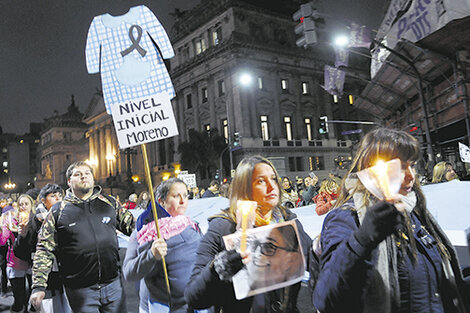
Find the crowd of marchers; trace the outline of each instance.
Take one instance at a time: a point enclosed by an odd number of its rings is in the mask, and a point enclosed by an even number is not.
[[[247,156],[240,161],[231,182],[223,183],[212,181],[204,192],[187,186],[183,180],[172,178],[162,182],[155,188],[156,212],[152,209],[149,193],[131,194],[124,204],[95,184],[93,168],[85,162],[77,162],[70,165],[65,171],[68,188],[65,192],[57,184],[48,184],[40,190],[31,189],[14,200],[1,195],[0,240],[1,294],[6,295],[8,282],[15,299],[10,312],[128,312],[125,293],[136,292],[139,297],[139,312],[212,312],[261,313],[298,312],[297,299],[301,286],[301,281],[241,299],[236,299],[232,277],[249,264],[262,267],[265,279],[279,271],[288,271],[289,262],[275,263],[275,259],[289,260],[289,254],[302,252],[308,272],[312,309],[322,313],[345,312],[451,312],[462,313],[469,312],[470,282],[463,274],[454,247],[428,210],[415,167],[421,157],[419,142],[407,133],[391,129],[378,128],[363,136],[349,170],[342,179],[334,171],[320,183],[314,172],[303,178],[297,176],[294,183],[287,177],[281,177],[272,163],[261,155]],[[251,200],[257,203],[251,227],[256,228],[291,221],[296,225],[298,244],[294,246],[281,236],[269,238],[270,242],[259,242],[248,249],[227,249],[223,237],[237,232],[241,224],[237,213],[239,200]],[[374,165],[379,160],[386,161],[399,158],[401,162],[402,182],[398,193],[382,200],[371,194],[358,177],[357,173]],[[197,222],[185,215],[189,199],[226,196],[230,203],[209,219],[208,230],[203,234]],[[316,215],[326,214],[321,232],[313,241],[296,218],[295,207],[315,204]],[[435,165],[432,182],[439,183],[459,178],[450,163],[441,162]],[[124,260],[120,260],[117,232],[130,236]],[[135,283],[135,290],[123,290],[123,279]],[[135,217],[130,212],[139,208],[142,213]]]

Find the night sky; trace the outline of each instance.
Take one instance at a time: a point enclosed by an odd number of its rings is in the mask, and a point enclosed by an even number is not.
[[[174,8],[187,9],[197,4],[200,0],[156,0],[152,1],[122,0],[88,0],[70,1],[48,0],[0,0],[0,125],[5,133],[15,133],[20,134],[29,132],[29,122],[42,122],[44,118],[50,117],[56,109],[63,114],[71,101],[71,94],[75,94],[75,101],[82,113],[86,109],[92,96],[101,85],[99,74],[89,75],[86,69],[84,52],[88,28],[94,16],[106,13],[117,15],[125,14],[131,6],[143,4],[152,10],[169,33],[172,23],[172,18],[169,14]],[[384,13],[386,0],[355,0],[325,1],[323,9],[328,15],[337,16],[341,19],[352,20],[376,29]]]

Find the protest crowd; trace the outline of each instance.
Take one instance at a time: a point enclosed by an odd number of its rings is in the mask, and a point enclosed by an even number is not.
[[[1,270],[1,297],[11,292],[14,298],[10,312],[128,312],[125,294],[138,293],[140,312],[298,312],[297,303],[304,271],[309,273],[308,283],[312,309],[321,312],[468,312],[470,291],[468,273],[465,279],[455,250],[444,232],[428,210],[415,165],[420,157],[419,142],[407,133],[390,129],[378,128],[365,135],[348,172],[342,179],[335,171],[320,181],[314,172],[305,177],[281,177],[272,163],[262,156],[246,156],[237,166],[234,177],[228,182],[211,181],[205,188],[191,187],[176,177],[162,182],[154,189],[156,222],[149,192],[133,193],[121,203],[115,196],[106,194],[95,182],[92,167],[84,162],[73,163],[65,170],[68,187],[65,191],[57,184],[48,184],[40,190],[30,189],[16,199],[2,195],[0,200],[1,212],[0,260]],[[379,197],[365,186],[362,177],[378,159],[385,161],[400,159],[398,174],[403,177],[396,193]],[[223,196],[229,200],[229,205],[210,218],[207,231],[203,232],[198,223],[185,214],[188,207],[188,200]],[[315,238],[310,238],[295,213],[296,208],[312,205],[311,215],[325,215],[322,232]],[[433,184],[459,179],[450,162],[439,162],[434,168],[432,180]],[[129,237],[124,260],[120,260],[117,231]],[[248,217],[240,213],[240,201],[255,203]],[[248,296],[239,297],[240,280],[246,285]],[[123,290],[123,280],[134,283],[135,290]],[[235,244],[227,239],[234,234],[238,234]],[[137,217],[130,214],[134,210],[142,212]]]

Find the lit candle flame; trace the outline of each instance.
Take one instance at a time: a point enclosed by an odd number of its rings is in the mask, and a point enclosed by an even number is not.
[[[388,176],[387,171],[388,173],[388,167],[387,163],[382,160],[378,160],[376,164],[373,168],[373,171],[376,175],[380,185],[384,194],[385,199],[390,199],[390,190],[388,184]]]
[[[239,200],[237,203],[238,210],[240,210],[242,215],[241,228],[242,231],[240,245],[240,251],[245,253],[246,249],[246,239],[247,237],[246,232],[248,225],[248,217],[253,207],[256,207],[256,202],[251,201]]]

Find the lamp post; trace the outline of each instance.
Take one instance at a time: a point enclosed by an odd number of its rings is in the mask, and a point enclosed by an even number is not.
[[[432,147],[431,134],[430,136],[429,116],[427,106],[424,93],[423,82],[421,75],[414,63],[410,58],[392,48],[391,48],[376,40],[371,39],[373,43],[374,43],[380,47],[383,48],[399,58],[407,64],[411,69],[414,73],[416,77],[418,85],[418,93],[421,110],[424,116],[424,127],[426,142],[426,146],[427,154],[430,166],[429,168],[432,169],[434,165],[435,159],[434,152]],[[334,44],[339,47],[345,47],[349,43],[349,39],[347,36],[341,35],[334,39]]]
[[[232,122],[230,118],[229,106],[228,101],[228,94],[225,101],[226,107],[227,120],[228,140],[228,144],[230,164],[230,170],[233,170],[233,158],[232,151],[233,153],[232,144]],[[252,75],[247,72],[242,72],[238,74],[236,74],[238,77],[235,84],[231,87],[230,92],[231,102],[233,107],[234,102],[233,91],[239,84],[242,86],[246,87],[250,85],[253,79]],[[221,158],[222,160],[222,155],[225,149],[221,154],[220,158],[221,168],[221,176],[223,176],[222,165]]]
[[[105,156],[107,163],[109,176],[106,180],[110,189],[110,193],[112,196],[113,192],[113,187],[115,187],[116,179],[115,175],[114,177],[113,174],[113,163],[116,159],[115,155],[111,153],[110,153]]]
[[[16,188],[16,184],[11,182],[11,178],[9,178],[8,181],[9,182],[4,185],[5,190],[8,192],[9,196],[10,196],[12,190]]]
[[[112,153],[108,153],[110,154],[106,155],[106,159],[108,163],[108,168],[109,176],[112,176],[113,174],[113,163],[116,159],[116,158]]]

